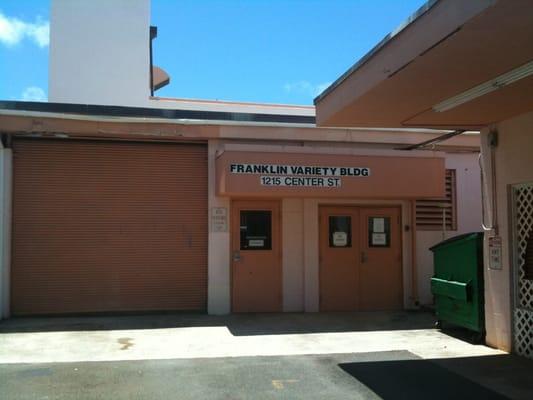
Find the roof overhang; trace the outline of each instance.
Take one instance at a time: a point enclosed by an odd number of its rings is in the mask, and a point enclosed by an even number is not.
[[[342,127],[355,126],[406,127],[425,127],[455,129],[479,129],[490,124],[533,110],[533,64],[529,65],[532,73],[528,73],[528,63],[533,62],[533,11],[530,0],[434,0],[429,2],[395,32],[384,39],[366,56],[343,75],[315,100],[318,125]]]

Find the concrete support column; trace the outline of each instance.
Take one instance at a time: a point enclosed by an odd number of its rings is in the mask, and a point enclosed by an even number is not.
[[[208,148],[208,198],[209,218],[208,222],[209,226],[208,241],[208,314],[221,315],[231,313],[230,250],[230,201],[229,199],[216,196],[216,178],[215,163],[219,142],[215,140],[209,141]],[[223,232],[214,232],[211,219],[211,214],[214,207],[219,207],[226,208],[227,218],[227,229]]]
[[[514,272],[511,262],[512,256],[511,237],[509,237],[509,219],[508,210],[510,206],[508,202],[509,191],[508,182],[521,182],[517,172],[521,170],[528,171],[529,154],[524,154],[524,158],[520,157],[518,149],[529,149],[528,143],[517,143],[513,146],[509,146],[508,138],[513,131],[502,134],[502,128],[498,134],[499,140],[498,146],[495,150],[495,166],[492,162],[491,149],[488,138],[490,129],[481,130],[481,143],[484,171],[485,189],[485,223],[499,229],[485,232],[484,243],[484,282],[486,343],[490,346],[511,352],[512,346],[512,285]],[[502,241],[502,261],[501,269],[492,269],[489,260],[489,237],[500,236]],[[497,218],[494,218],[494,208],[497,209]],[[511,167],[506,164],[516,164],[516,168]]]
[[[304,211],[303,215],[304,221],[304,270],[305,312],[319,312],[319,247],[318,204],[316,200],[308,199],[304,199]]]
[[[12,197],[12,150],[3,148],[0,151],[0,319],[8,318],[10,315],[10,279],[11,257],[11,219]]]
[[[304,311],[304,256],[303,252],[304,242],[304,232],[303,199],[283,199],[282,204],[282,236],[283,294],[283,311],[288,312],[300,312]]]

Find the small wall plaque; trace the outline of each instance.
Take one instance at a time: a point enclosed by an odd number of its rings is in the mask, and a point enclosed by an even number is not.
[[[227,208],[223,207],[213,207],[211,210],[211,226],[212,232],[227,232],[228,228],[228,223]]]

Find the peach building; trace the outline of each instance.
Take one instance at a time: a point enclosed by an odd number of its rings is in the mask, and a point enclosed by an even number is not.
[[[444,129],[351,127],[316,127],[314,107],[157,98],[152,92],[172,78],[152,66],[148,51],[157,31],[149,26],[149,1],[77,2],[54,0],[52,4],[49,103],[0,102],[0,165],[1,219],[2,223],[0,293],[2,316],[17,315],[180,310],[204,311],[213,314],[272,311],[301,312],[411,309],[433,304],[428,282],[434,271],[429,247],[447,237],[481,229],[481,193],[478,132],[454,136]],[[93,31],[96,19],[101,29]]]
[[[460,134],[466,129],[480,129],[482,149],[485,245],[485,299],[487,342],[493,346],[533,358],[533,156],[533,45],[533,9],[530,0],[467,1],[441,0],[429,1],[399,28],[388,36],[320,95],[315,101],[318,126],[372,126],[451,129]]]
[[[430,246],[459,232],[479,230],[481,219],[478,155],[479,135],[471,134],[436,143],[426,150],[402,150],[442,135],[433,131],[317,128],[295,113],[291,116],[299,122],[247,122],[187,118],[186,123],[171,116],[184,111],[51,103],[1,102],[0,109],[1,132],[4,136],[3,161],[4,217],[7,225],[4,237],[6,251],[3,266],[4,315],[157,310],[195,310],[218,314],[240,311],[394,310],[432,304],[429,283],[433,270]],[[285,115],[268,114],[270,120],[283,119]],[[245,114],[248,119],[260,118],[260,114]]]

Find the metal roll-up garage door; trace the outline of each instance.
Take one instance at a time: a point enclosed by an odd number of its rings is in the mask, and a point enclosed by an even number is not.
[[[207,284],[207,152],[205,145],[65,140],[15,139],[13,143],[14,166],[11,294],[13,315],[67,313],[166,310],[206,310]]]

